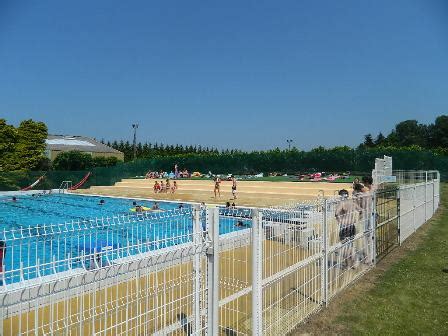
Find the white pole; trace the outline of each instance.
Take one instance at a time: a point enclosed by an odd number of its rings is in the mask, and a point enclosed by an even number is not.
[[[200,291],[201,277],[200,268],[201,264],[200,259],[201,258],[200,253],[196,250],[202,241],[202,233],[200,219],[200,212],[199,205],[195,205],[193,212],[193,233],[195,248],[195,253],[193,261],[193,270],[194,274],[193,289],[194,300],[193,304],[194,320],[194,330],[197,335],[201,334],[200,333],[201,328],[200,321],[201,321],[200,314]]]
[[[252,335],[262,335],[262,275],[263,251],[263,240],[262,219],[262,215],[261,211],[254,209],[252,213],[253,220],[252,221]]]
[[[416,230],[416,217],[416,188],[415,183],[412,189],[413,189],[413,195],[412,193],[413,201],[413,227],[414,233]]]
[[[375,266],[377,261],[376,258],[376,218],[377,210],[376,205],[377,201],[376,198],[377,196],[375,192],[373,195],[373,199],[369,200],[373,202],[372,209],[370,228],[372,230],[371,235],[371,242],[372,246],[370,250],[372,251],[371,261],[374,267],[374,264]]]
[[[428,179],[428,173],[429,172],[425,171],[425,207],[424,205],[425,211],[425,223],[429,218],[427,212],[427,204],[428,200],[427,195]]]
[[[211,246],[207,252],[208,274],[208,303],[207,307],[208,313],[208,335],[218,335],[219,333],[218,327],[219,299],[219,209],[216,207],[207,212],[208,216],[207,217],[209,231],[209,235],[211,239]]]
[[[321,277],[321,285],[324,304],[326,307],[328,304],[328,236],[327,207],[327,199],[323,199],[323,228],[322,237],[323,237],[322,244],[322,254],[323,254],[322,258]]]

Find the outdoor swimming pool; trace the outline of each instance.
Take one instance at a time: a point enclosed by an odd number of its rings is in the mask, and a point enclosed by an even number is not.
[[[154,201],[64,194],[53,194],[34,197],[28,195],[18,196],[16,201],[12,201],[11,197],[0,197],[0,238],[6,245],[2,277],[6,284],[14,283],[78,268],[90,269],[104,266],[123,258],[193,241],[193,206],[185,203],[179,209],[179,203],[159,202],[161,212],[146,212],[138,214],[129,210],[134,207],[133,202],[148,208],[152,207]],[[221,209],[219,233],[224,234],[244,229],[251,225],[250,211],[241,209],[229,215]],[[205,213],[203,210],[201,214],[202,229],[204,229]],[[104,200],[104,204],[100,206],[100,200]],[[234,224],[241,220],[240,226]]]

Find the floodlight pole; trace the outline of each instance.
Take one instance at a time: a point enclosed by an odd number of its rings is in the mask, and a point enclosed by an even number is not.
[[[136,157],[136,135],[137,129],[139,125],[140,124],[132,124],[133,130],[134,128],[133,144],[133,158],[135,161]]]
[[[291,150],[291,143],[294,141],[292,139],[288,139],[286,140],[288,144],[288,150]]]

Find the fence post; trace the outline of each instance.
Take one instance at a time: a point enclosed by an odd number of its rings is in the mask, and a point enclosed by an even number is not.
[[[428,203],[427,194],[427,189],[428,185],[427,187],[428,179],[428,173],[429,172],[425,171],[425,206],[424,204],[425,212],[425,223],[428,219],[427,208],[427,201]]]
[[[416,187],[414,183],[412,196],[413,212],[413,225],[414,233],[416,230],[416,198]]]
[[[400,186],[399,185],[397,192],[397,223],[398,237],[398,241],[400,247],[402,245],[401,232],[401,190],[402,190]]]
[[[252,214],[252,335],[262,335],[262,309],[263,305],[262,298],[262,274],[263,252],[263,238],[262,217],[262,213],[257,209],[253,209]]]
[[[372,258],[371,261],[373,265],[376,265],[376,254],[377,256],[376,249],[376,227],[377,223],[376,219],[377,211],[377,203],[376,198],[377,196],[375,191],[373,194],[373,199],[371,200],[373,203],[372,208],[372,212],[370,220],[371,220],[371,224],[370,226],[372,231],[371,236],[372,249],[371,247],[372,254]]]
[[[211,247],[207,253],[207,267],[208,275],[207,279],[208,285],[208,301],[207,308],[208,322],[207,320],[208,335],[218,335],[219,333],[218,327],[219,323],[219,315],[218,317],[219,309],[219,209],[216,207],[206,211],[209,215],[207,218],[209,231],[209,235],[211,240]]]
[[[193,241],[195,245],[195,254],[193,258],[193,270],[194,274],[193,285],[193,303],[194,325],[194,330],[196,334],[200,334],[201,326],[201,313],[200,309],[201,305],[200,301],[201,281],[201,254],[197,251],[198,247],[202,242],[202,229],[200,215],[200,210],[199,205],[195,205],[193,211]]]
[[[323,237],[322,244],[322,248],[323,260],[321,270],[321,284],[323,299],[324,306],[328,306],[328,236],[327,207],[327,199],[323,199],[323,229],[322,227],[323,232],[322,237]]]

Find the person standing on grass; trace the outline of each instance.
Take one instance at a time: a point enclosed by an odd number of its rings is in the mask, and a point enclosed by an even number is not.
[[[349,199],[349,194],[347,190],[343,189],[338,193],[341,198],[336,207],[335,211],[335,215],[339,228],[339,240],[343,245],[341,249],[342,263],[345,261],[345,267],[356,267],[357,260],[356,259],[356,252],[353,245],[353,241],[356,234],[356,224],[359,220],[359,217],[362,210],[355,199]]]
[[[5,241],[0,241],[0,285],[3,285],[4,264],[4,260],[6,253],[6,245]]]
[[[214,192],[215,198],[217,198],[217,194],[218,194],[220,198],[221,197],[220,190],[220,185],[221,181],[219,177],[217,175],[214,180]]]
[[[236,193],[237,187],[237,183],[236,179],[233,174],[231,177],[232,183],[232,191],[233,199],[236,200],[237,198]]]

